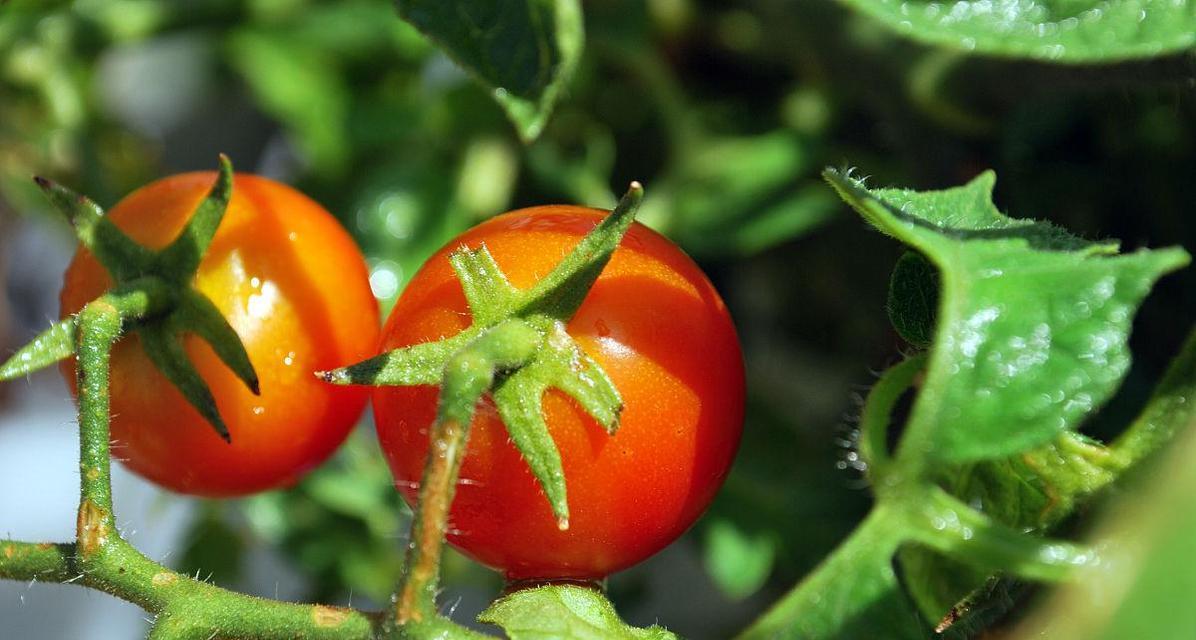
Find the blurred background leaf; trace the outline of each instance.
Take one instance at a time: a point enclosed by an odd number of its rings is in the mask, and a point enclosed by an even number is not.
[[[874,16],[889,27],[911,38],[968,52],[991,55],[1040,59],[1059,62],[1086,63],[1158,56],[1196,46],[1196,8],[1187,0],[1045,0],[1011,1],[967,0],[960,2],[943,2],[920,0],[842,0],[860,11]]]

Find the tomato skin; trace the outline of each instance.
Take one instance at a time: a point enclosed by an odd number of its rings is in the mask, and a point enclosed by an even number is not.
[[[312,373],[373,356],[379,333],[379,307],[370,290],[365,262],[351,237],[327,211],[295,189],[261,177],[237,174],[229,207],[196,274],[195,286],[221,310],[242,340],[260,380],[261,396],[254,396],[199,338],[187,334],[183,345],[202,378],[208,383],[231,435],[227,444],[150,362],[134,333],[118,342],[112,353],[111,402],[112,455],[137,473],[166,488],[183,493],[216,497],[239,496],[287,485],[328,457],[348,434],[364,408],[369,392],[359,388],[332,387],[317,380]],[[106,215],[133,239],[154,249],[172,241],[215,181],[215,172],[200,172],[169,176],[133,192]],[[62,317],[76,312],[112,285],[109,275],[89,252],[80,248],[65,273],[61,301]],[[61,369],[75,392],[74,363],[68,362]]]
[[[449,542],[481,563],[503,571],[509,579],[598,578],[638,563],[679,537],[704,511],[728,472],[741,436],[744,400],[744,372],[738,339],[724,304],[701,270],[671,242],[636,222],[568,326],[568,332],[607,372],[625,400],[620,429],[612,438],[567,395],[551,388],[542,399],[545,417],[562,457],[571,517],[569,530],[559,531],[548,502],[487,397],[478,405],[449,521]],[[485,244],[513,285],[525,289],[551,270],[607,212],[577,207],[551,206],[520,210],[491,219],[457,237],[432,257],[408,284],[383,330],[382,349],[388,350],[454,335],[471,324],[469,309],[447,258],[453,250]],[[372,397],[380,441],[403,496],[414,505],[428,447],[428,431],[436,416],[436,387],[377,387]]]

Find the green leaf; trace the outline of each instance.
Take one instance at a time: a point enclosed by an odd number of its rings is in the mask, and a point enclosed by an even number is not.
[[[75,342],[76,319],[73,315],[52,325],[29,343],[20,349],[0,367],[0,380],[11,380],[38,370],[74,355]]]
[[[986,515],[1006,525],[1031,534],[1042,534],[1050,531],[1065,518],[1074,513],[1080,505],[1116,480],[1127,465],[1123,457],[1078,433],[1067,432],[1047,444],[1005,459],[988,461],[940,471],[938,481],[964,503],[980,506]],[[925,615],[932,619],[941,618],[966,600],[968,608],[980,606],[986,609],[1009,604],[1006,585],[996,589],[990,582],[991,572],[921,547],[911,547],[901,550],[899,557],[909,591]]]
[[[643,198],[643,188],[637,181],[632,183],[613,211],[594,227],[554,269],[535,283],[533,287],[523,292],[521,303],[515,312],[521,316],[542,315],[567,322],[581,305],[592,285],[597,279],[633,222]]]
[[[46,197],[71,223],[81,245],[94,254],[101,264],[115,279],[120,280],[135,276],[146,269],[154,258],[153,253],[130,238],[105,216],[103,210],[94,201],[59,184],[41,177],[34,177],[35,181]]]
[[[848,5],[877,19],[890,28],[915,40],[963,51],[995,56],[1044,60],[1065,63],[1089,63],[1153,57],[1176,52],[1196,46],[1196,5],[1188,0],[966,0],[955,2],[924,0],[841,0]]]
[[[142,326],[138,331],[144,351],[155,366],[179,391],[183,396],[216,431],[219,436],[227,442],[231,442],[231,437],[225,423],[220,415],[214,398],[206,382],[202,379],[189,359],[178,337],[172,334],[169,329],[158,324]]]
[[[572,76],[582,52],[584,35],[580,2],[573,0],[396,0],[400,15],[437,44],[452,58],[493,92],[494,97],[507,113],[524,142],[534,141],[541,133],[560,94]]]
[[[668,640],[677,637],[659,626],[642,629],[629,626],[619,618],[612,604],[599,592],[593,589],[572,585],[555,585],[522,590],[506,596],[495,602],[478,617],[479,621],[500,626],[511,640]]]
[[[1176,433],[1196,423],[1196,374],[1196,326],[1190,332],[1179,356],[1174,360],[1142,412],[1129,427],[1110,447],[1129,464],[1144,459],[1172,440]]]
[[[203,294],[192,288],[187,288],[179,297],[178,306],[171,317],[171,325],[175,330],[192,332],[208,343],[219,358],[247,387],[254,395],[260,395],[259,379],[246,351],[241,339],[214,303]]]
[[[774,565],[778,543],[771,534],[763,532],[751,532],[737,527],[733,521],[726,519],[718,519],[705,530],[704,564],[711,577],[721,590],[732,599],[741,600],[757,592],[767,581]]]
[[[941,191],[867,190],[858,181],[830,169],[823,175],[869,223],[920,252],[937,267],[942,280],[935,338],[923,389],[916,400],[899,455],[914,464],[930,464],[932,460],[958,463],[1006,456],[1044,443],[1069,430],[1110,396],[1128,369],[1130,357],[1126,343],[1135,310],[1158,276],[1187,264],[1188,256],[1181,248],[1116,255],[1116,244],[1086,242],[1046,223],[1009,218],[999,213],[991,201],[994,174],[986,172],[965,186]]]
[[[185,283],[192,279],[216,232],[224,216],[233,191],[233,167],[228,157],[222,154],[219,158],[219,169],[216,180],[207,194],[190,217],[178,237],[159,252],[158,259],[164,270]]]
[[[816,182],[794,179],[808,173],[811,165],[810,143],[791,132],[781,131],[758,136],[725,138],[706,142],[680,157],[678,166],[663,181],[656,183],[645,203],[644,221],[660,218],[663,231],[689,251],[706,255],[748,255],[759,252],[805,233],[831,218],[837,211],[834,199]]]
[[[922,348],[929,347],[933,339],[940,284],[937,272],[932,264],[915,252],[905,252],[898,261],[891,276],[887,306],[887,310],[891,323],[901,337],[913,345]]]

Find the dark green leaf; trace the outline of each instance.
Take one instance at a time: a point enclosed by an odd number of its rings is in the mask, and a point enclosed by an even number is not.
[[[231,162],[228,157],[220,154],[217,178],[209,192],[193,212],[177,238],[169,245],[161,250],[158,259],[163,267],[178,280],[186,282],[192,278],[208,248],[223,218],[233,192],[233,170]]]
[[[914,39],[963,51],[1005,57],[1028,58],[1066,63],[1090,63],[1152,57],[1184,50],[1196,45],[1196,12],[1187,0],[1036,0],[1006,1],[970,0],[947,2],[928,0],[841,0],[848,5],[876,18],[889,27]]]
[[[890,283],[887,310],[891,322],[899,334],[912,345],[924,348],[930,346],[933,339],[940,284],[937,272],[932,264],[915,252],[905,252],[894,267]]]
[[[828,170],[825,175],[842,196],[877,228],[916,249],[938,267],[942,281],[936,333],[925,383],[913,409],[902,450],[921,464],[930,459],[958,462],[1005,456],[1043,443],[1070,429],[1111,395],[1130,365],[1126,342],[1135,309],[1159,276],[1187,264],[1188,254],[1177,248],[1115,256],[1115,244],[1082,241],[1048,224],[1002,216],[990,201],[994,175],[987,172],[965,186],[942,191],[870,190],[843,174]]]
[[[809,171],[811,162],[809,143],[791,132],[779,131],[764,135],[711,141],[681,157],[678,168],[655,187],[645,203],[644,219],[663,218],[665,232],[689,250],[701,254],[753,254],[798,236],[826,221],[837,212],[834,201],[817,183],[796,179]]]
[[[637,182],[633,182],[614,210],[595,226],[557,266],[523,294],[523,301],[516,313],[523,315],[541,314],[564,321],[572,317],[605,267],[627,230],[633,223],[643,197],[643,187]]]
[[[572,75],[582,51],[584,34],[581,8],[578,0],[397,0],[400,15],[435,42],[451,57],[491,90],[495,98],[505,110],[525,142],[534,141],[544,128],[555,102]]]
[[[479,621],[500,626],[511,640],[667,640],[677,638],[673,634],[658,626],[642,629],[629,626],[620,619],[612,604],[598,591],[580,586],[562,585],[541,587],[518,591],[499,599],[479,616]]]
[[[220,311],[206,296],[194,289],[188,288],[180,297],[177,308],[172,316],[172,326],[176,330],[193,332],[209,344],[220,359],[256,395],[260,394],[259,380],[241,339]]]
[[[158,369],[178,390],[182,395],[216,431],[225,442],[230,442],[231,438],[226,425],[220,415],[214,398],[209,388],[192,364],[178,337],[161,325],[154,324],[143,326],[138,332],[142,346],[149,358]]]

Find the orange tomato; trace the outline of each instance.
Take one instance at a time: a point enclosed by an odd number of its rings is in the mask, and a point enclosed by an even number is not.
[[[315,379],[312,372],[373,356],[379,335],[377,302],[372,295],[363,258],[350,236],[326,210],[294,189],[266,178],[237,174],[227,211],[195,277],[195,287],[214,302],[241,338],[260,379],[261,396],[254,396],[198,337],[187,335],[184,340],[185,350],[212,391],[232,439],[227,444],[151,363],[133,334],[118,342],[112,354],[111,397],[113,456],[144,477],[174,491],[207,496],[238,496],[287,485],[328,457],[344,439],[363,410],[368,393],[365,389],[331,387]],[[127,196],[106,215],[134,240],[152,248],[161,248],[175,238],[215,180],[215,172],[178,174],[152,183]],[[61,298],[61,315],[73,314],[112,285],[107,273],[91,254],[81,248],[66,271]],[[68,362],[62,371],[74,389],[74,365]]]
[[[700,269],[673,243],[638,223],[632,226],[568,327],[569,334],[604,368],[622,395],[625,407],[618,432],[611,437],[564,393],[550,389],[542,399],[546,421],[562,456],[570,513],[570,528],[560,531],[547,500],[487,398],[474,418],[449,523],[448,541],[482,563],[503,571],[509,579],[594,578],[637,564],[681,535],[703,513],[727,474],[740,440],[744,403],[744,370],[736,332],[722,300]],[[490,220],[460,235],[431,258],[406,287],[383,331],[384,351],[450,336],[471,325],[470,312],[447,257],[452,250],[485,244],[513,285],[524,289],[549,272],[606,213],[567,205],[518,210]],[[428,430],[436,417],[436,387],[378,387],[372,394],[379,438],[402,494],[414,505],[428,447]]]

